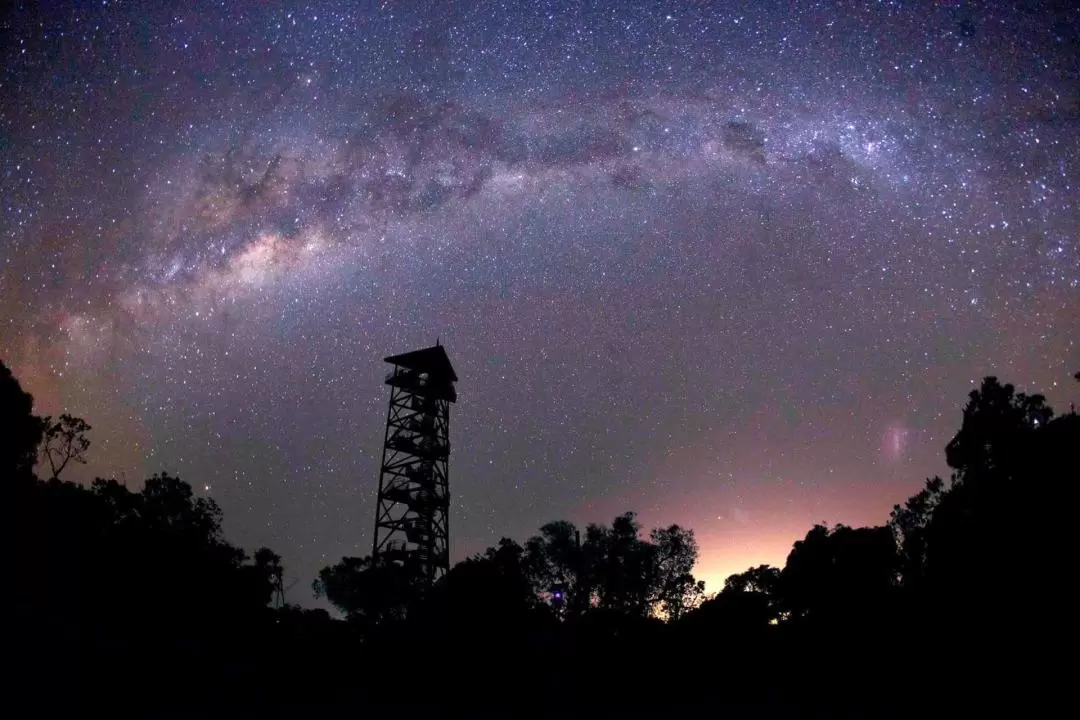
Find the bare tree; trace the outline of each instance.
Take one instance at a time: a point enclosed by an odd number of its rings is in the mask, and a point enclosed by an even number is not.
[[[86,434],[92,427],[82,419],[68,414],[63,414],[55,422],[52,417],[45,417],[43,421],[45,429],[41,444],[41,454],[48,462],[51,473],[51,479],[58,479],[61,472],[73,461],[82,464],[86,463],[85,454],[90,444]]]

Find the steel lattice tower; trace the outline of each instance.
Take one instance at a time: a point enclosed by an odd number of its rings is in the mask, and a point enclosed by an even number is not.
[[[385,358],[394,367],[385,380],[391,390],[378,493],[372,558],[374,562],[391,561],[416,568],[430,586],[449,569],[449,408],[457,398],[454,384],[458,379],[443,347],[437,344],[431,347]]]

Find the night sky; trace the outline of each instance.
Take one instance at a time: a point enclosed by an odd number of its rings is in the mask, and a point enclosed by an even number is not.
[[[983,375],[995,374],[1068,410],[1080,364],[1080,14],[1074,3],[1015,3],[519,2],[154,2],[35,3],[0,14],[0,353],[46,413],[72,412],[93,424],[90,461],[69,479],[115,476],[133,485],[161,469],[177,474],[223,506],[227,538],[250,548],[266,543],[284,556],[291,602],[311,602],[308,584],[322,565],[369,550],[387,398],[382,357],[442,341],[461,378],[451,418],[452,560],[483,549],[505,534],[521,541],[550,519],[605,522],[632,508],[648,526],[677,523],[694,528],[703,549],[698,571],[714,592],[727,574],[761,562],[782,563],[792,542],[816,522],[878,525],[931,474],[945,472],[943,447],[958,426],[966,395]]]

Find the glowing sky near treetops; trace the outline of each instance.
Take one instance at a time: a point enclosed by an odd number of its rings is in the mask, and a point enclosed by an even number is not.
[[[508,536],[522,540],[547,520],[604,521],[633,508],[649,526],[678,523],[695,528],[703,548],[700,572],[715,591],[725,574],[762,562],[781,563],[790,543],[816,522],[877,523],[943,465],[943,451],[972,383],[992,372],[1067,408],[1080,364],[1080,214],[1076,203],[1080,154],[1080,12],[1070,4],[946,3],[232,3],[106,2],[19,6],[4,19],[0,87],[3,244],[0,254],[0,354],[37,398],[40,412],[72,411],[94,425],[89,477],[173,471],[222,504],[231,540],[278,549],[302,588],[327,561],[368,551],[386,398],[381,357],[443,340],[461,378],[451,426],[452,549],[455,560]]]

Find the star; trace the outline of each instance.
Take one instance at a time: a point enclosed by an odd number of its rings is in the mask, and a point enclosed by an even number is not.
[[[92,446],[80,480],[168,471],[215,495],[230,541],[279,551],[291,576],[310,579],[331,559],[369,549],[387,399],[381,359],[441,340],[461,377],[451,421],[451,552],[455,561],[509,536],[522,541],[551,519],[598,523],[635,509],[647,527],[677,523],[699,530],[701,574],[716,591],[727,573],[782,559],[813,523],[877,524],[943,466],[943,450],[975,379],[991,373],[1067,407],[1080,352],[1080,262],[1074,49],[1051,11],[995,7],[972,13],[960,31],[948,7],[921,1],[902,14],[883,5],[849,10],[761,4],[608,2],[577,8],[513,1],[431,5],[331,3],[314,11],[226,5],[198,9],[73,3],[46,15],[33,8],[13,12],[0,66],[3,188],[0,264],[0,351],[45,413],[71,412],[93,423]]]

